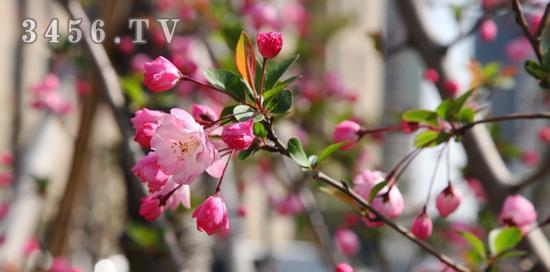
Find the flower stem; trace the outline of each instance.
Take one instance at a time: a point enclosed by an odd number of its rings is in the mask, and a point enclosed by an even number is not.
[[[219,193],[221,191],[221,187],[225,174],[235,150],[233,149],[230,153],[226,163],[219,181],[215,191],[215,193]]]

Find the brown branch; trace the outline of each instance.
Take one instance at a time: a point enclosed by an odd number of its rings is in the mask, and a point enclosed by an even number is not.
[[[550,119],[550,112],[543,112],[539,113],[515,113],[506,115],[491,117],[472,122],[459,128],[454,132],[461,134],[477,125],[485,123],[490,123],[506,121],[514,120],[531,119]]]
[[[547,24],[548,19],[550,16],[550,2],[546,4],[545,10],[541,21],[536,31],[535,37],[539,40],[539,44],[541,42],[540,39]]]
[[[470,269],[459,264],[449,257],[437,251],[429,244],[417,238],[406,228],[388,218],[375,209],[362,197],[345,183],[334,179],[320,171],[316,170],[306,170],[305,172],[314,179],[322,182],[336,189],[350,197],[362,208],[374,214],[379,220],[384,222],[392,229],[411,241],[430,254],[457,271],[471,271]],[[279,138],[276,135],[273,129],[271,122],[267,122],[268,138],[274,142],[275,146],[273,150],[285,156],[289,156],[289,151]]]
[[[543,55],[542,50],[540,46],[540,42],[531,34],[528,23],[527,22],[523,13],[523,10],[519,0],[512,0],[512,7],[516,16],[516,20],[517,24],[521,27],[523,31],[525,36],[527,37],[535,53],[540,64],[542,65],[542,57]]]

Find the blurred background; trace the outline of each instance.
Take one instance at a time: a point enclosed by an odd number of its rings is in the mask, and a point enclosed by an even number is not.
[[[182,208],[150,223],[137,214],[144,187],[130,170],[143,151],[132,140],[133,132],[128,121],[136,110],[145,107],[167,111],[174,106],[189,110],[193,103],[205,104],[219,111],[230,101],[215,93],[184,83],[168,93],[154,94],[142,86],[143,62],[165,55],[187,75],[202,79],[202,69],[212,67],[234,69],[233,50],[242,29],[252,37],[259,31],[281,31],[285,41],[280,59],[301,54],[293,72],[303,77],[291,86],[295,101],[292,113],[276,125],[283,139],[299,136],[309,152],[317,152],[332,142],[332,129],[341,120],[353,119],[370,129],[399,124],[401,112],[414,108],[434,109],[441,101],[437,86],[423,77],[427,66],[417,51],[407,46],[409,35],[394,1],[370,0],[116,0],[79,1],[90,20],[104,19],[105,40],[101,43],[116,73],[121,93],[109,93],[93,63],[94,56],[83,42],[72,44],[66,40],[69,14],[60,0],[4,0],[0,2],[0,57],[3,61],[0,72],[0,150],[4,163],[0,167],[0,261],[3,271],[72,271],[52,269],[56,265],[90,272],[100,259],[109,259],[118,271],[331,271],[334,264],[346,260],[358,271],[442,271],[442,265],[388,228],[368,229],[349,207],[321,191],[288,161],[259,152],[246,161],[235,160],[224,183],[224,196],[230,210],[231,234],[211,237],[195,229],[190,210]],[[536,82],[524,74],[521,61],[532,57],[520,41],[521,32],[506,4],[490,10],[477,1],[419,0],[427,30],[443,44],[450,44],[444,62],[448,77],[460,92],[469,89],[473,80],[484,79],[477,103],[491,114],[545,111],[549,102]],[[453,231],[470,230],[482,233],[496,225],[495,213],[486,203],[486,193],[476,177],[469,175],[466,156],[460,143],[451,145],[451,178],[466,197],[463,205],[448,220],[436,220],[436,233],[431,242],[444,253],[464,259],[466,245]],[[413,148],[413,134],[374,134],[351,151],[339,153],[323,167],[328,173],[347,181],[364,169],[388,171]],[[538,131],[549,123],[537,121],[504,123],[490,127],[492,137],[512,172],[522,174],[539,165],[547,145],[537,139]],[[398,221],[408,226],[424,204],[437,150],[427,150],[413,162],[398,185],[408,205]],[[192,185],[192,207],[199,205],[217,183],[205,176]],[[151,23],[145,34],[147,44],[133,44],[134,32],[128,28],[128,18],[149,18]],[[491,18],[498,27],[498,35],[489,42],[476,31],[465,35],[481,18]],[[542,215],[550,211],[545,195],[550,191],[546,182],[528,189]],[[36,91],[38,84],[46,84],[49,73],[59,78],[56,97],[43,102]],[[167,43],[155,18],[180,18],[174,39]],[[37,40],[29,44],[22,43],[23,19],[32,18],[36,23]],[[545,1],[524,1],[529,20],[541,17]],[[45,35],[53,17],[59,20],[60,43],[53,45]],[[334,235],[343,235],[360,246],[347,250],[335,244]],[[446,172],[440,169],[433,193],[440,192],[446,185]],[[519,271],[519,262],[510,262],[510,271]],[[521,270],[532,268],[535,262],[527,260]],[[99,71],[109,71],[109,63],[101,63]],[[434,205],[429,205],[429,212],[437,219]]]

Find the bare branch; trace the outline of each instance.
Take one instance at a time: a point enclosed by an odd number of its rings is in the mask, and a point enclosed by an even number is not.
[[[514,11],[516,16],[516,20],[517,24],[521,27],[524,33],[524,34],[528,39],[535,53],[540,64],[542,64],[542,54],[543,56],[542,50],[540,47],[540,43],[532,34],[529,28],[529,26],[524,16],[522,7],[519,1],[520,0],[512,0],[512,7]]]

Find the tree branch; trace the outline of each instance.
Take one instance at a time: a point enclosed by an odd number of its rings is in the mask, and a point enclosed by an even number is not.
[[[512,8],[514,11],[516,17],[516,21],[518,25],[523,29],[524,34],[528,39],[535,53],[540,64],[542,65],[542,59],[543,53],[541,48],[540,47],[540,43],[532,34],[529,28],[529,26],[524,16],[522,7],[519,1],[520,0],[512,0]],[[541,23],[542,25],[542,20]]]

